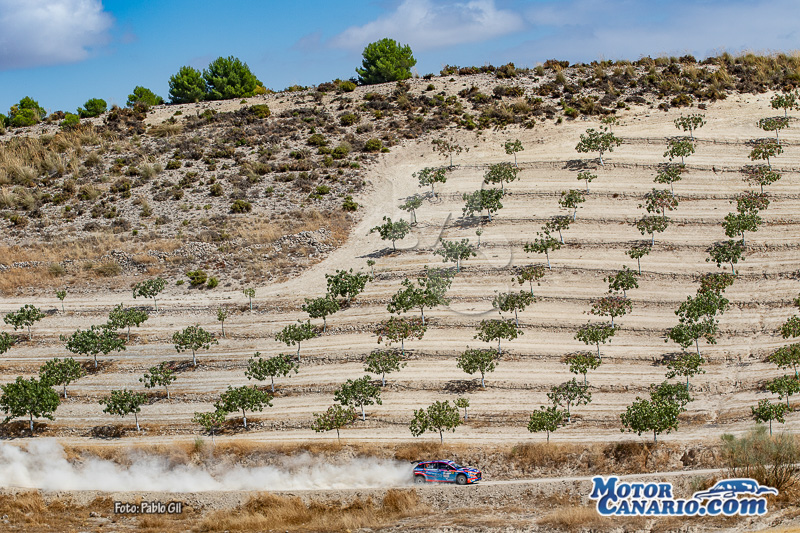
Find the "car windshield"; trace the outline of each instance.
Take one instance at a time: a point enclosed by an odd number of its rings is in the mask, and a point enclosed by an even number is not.
[[[454,463],[453,466],[455,469],[459,470],[463,468],[462,466]]]

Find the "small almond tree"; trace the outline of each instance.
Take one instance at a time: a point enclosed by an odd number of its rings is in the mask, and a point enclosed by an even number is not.
[[[501,201],[504,195],[504,191],[492,188],[488,189],[479,189],[470,194],[464,193],[461,198],[466,202],[465,206],[462,210],[462,215],[470,217],[476,213],[480,213],[484,208],[487,212],[489,221],[492,222],[492,213],[500,210],[503,206]]]
[[[577,375],[583,375],[584,379],[582,384],[587,385],[587,375],[588,371],[597,369],[601,365],[602,361],[600,358],[590,353],[579,353],[568,356],[566,360],[566,363],[569,367],[570,372]]]
[[[516,168],[517,165],[517,153],[525,150],[519,138],[513,141],[509,140],[504,143],[504,150],[507,155],[513,155],[514,159],[514,164]]]
[[[634,288],[638,288],[637,272],[630,269],[626,266],[623,266],[623,269],[617,272],[613,275],[608,276],[603,280],[609,283],[609,293],[613,293],[615,291],[623,291],[623,297],[627,297],[626,291]]]
[[[158,365],[150,367],[148,370],[139,381],[144,384],[145,388],[152,388],[164,386],[167,397],[167,399],[170,399],[169,385],[174,382],[177,378],[174,372],[169,366],[167,362],[163,362]]]
[[[552,387],[550,392],[546,394],[548,398],[553,404],[556,408],[564,406],[566,409],[568,423],[571,422],[571,406],[585,405],[591,402],[592,397],[587,385],[578,383],[575,378],[554,387]]]
[[[154,302],[155,311],[158,312],[157,297],[164,289],[166,285],[166,280],[159,277],[155,278],[138,283],[133,287],[133,298],[135,299],[139,296],[147,298],[152,298]]]
[[[396,241],[404,239],[410,231],[410,224],[403,219],[393,222],[390,217],[383,216],[384,224],[371,228],[368,234],[378,232],[382,240],[389,240],[392,242],[393,250],[396,250]]]
[[[686,390],[689,391],[689,378],[700,373],[706,373],[700,366],[706,361],[699,354],[683,353],[667,362],[667,369],[666,378],[671,379],[677,376],[682,376],[686,378]]]
[[[574,338],[580,341],[587,345],[596,345],[597,349],[597,357],[601,359],[600,350],[600,345],[610,341],[618,329],[618,327],[607,323],[595,324],[587,323],[579,328]]]
[[[787,117],[771,117],[759,119],[757,124],[759,128],[767,132],[771,131],[775,131],[776,135],[776,142],[780,145],[779,134],[780,130],[789,126],[789,122]]]
[[[564,245],[564,239],[562,233],[563,230],[568,230],[572,221],[570,216],[563,215],[556,215],[548,220],[543,227],[544,233],[549,233],[557,231],[559,235],[560,243]]]
[[[485,342],[493,342],[495,339],[498,343],[497,355],[501,355],[501,347],[500,343],[502,339],[513,340],[524,333],[515,324],[512,320],[484,319],[480,323],[478,330],[474,338],[479,339]]]
[[[558,203],[562,208],[574,210],[572,220],[575,221],[577,214],[577,210],[581,203],[585,202],[584,194],[581,190],[572,189],[568,191],[562,191]]]
[[[334,393],[334,400],[339,402],[343,405],[361,409],[363,422],[365,419],[365,406],[375,404],[382,405],[381,394],[380,388],[371,383],[371,375],[366,375],[361,378],[355,380],[349,379]]]
[[[677,208],[679,202],[675,196],[670,191],[657,189],[653,188],[651,192],[645,194],[645,204],[640,204],[639,207],[644,207],[648,213],[653,213],[660,214],[663,218],[667,209],[671,211]]]
[[[577,178],[578,182],[582,180],[586,182],[586,193],[589,193],[589,183],[598,178],[598,176],[586,170],[587,171],[582,171],[578,173]]]
[[[203,413],[195,412],[192,421],[202,427],[205,432],[211,435],[213,445],[214,443],[215,434],[224,424],[227,413],[219,410],[214,410],[216,411]]]
[[[606,296],[592,302],[591,314],[602,316],[607,316],[611,317],[611,326],[614,327],[614,318],[618,316],[623,316],[632,311],[632,304],[629,298],[617,296]]]
[[[16,342],[16,338],[5,332],[0,332],[0,354],[4,354],[6,352],[11,349],[11,348]]]
[[[78,330],[69,337],[60,336],[60,340],[65,343],[66,349],[75,354],[86,356],[93,356],[95,369],[98,365],[97,358],[98,354],[108,355],[112,351],[125,351],[125,342],[117,336],[114,331],[105,326],[99,326],[93,325],[87,330]]]
[[[709,256],[706,261],[712,261],[716,263],[717,267],[721,267],[725,263],[730,263],[732,270],[732,274],[736,276],[735,266],[740,260],[744,260],[743,256],[743,247],[742,242],[731,240],[714,243],[708,250]]]
[[[381,375],[382,387],[386,384],[385,374],[398,371],[406,366],[406,363],[401,359],[401,355],[397,352],[393,350],[376,350],[369,354],[365,359],[365,371]]]
[[[788,110],[795,109],[800,109],[800,98],[798,98],[798,93],[786,91],[785,92],[776,94],[772,97],[770,101],[772,108],[777,109],[783,109],[785,113],[784,116],[788,118]]]
[[[606,152],[613,152],[615,147],[622,145],[622,140],[618,138],[603,125],[598,131],[593,128],[587,129],[585,134],[581,134],[579,142],[575,148],[577,152],[584,153],[599,152],[600,165],[604,166],[603,154]]]
[[[425,409],[414,410],[414,415],[409,428],[413,436],[420,436],[428,431],[438,432],[440,436],[440,444],[443,444],[443,435],[444,431],[454,431],[462,422],[458,409],[455,405],[451,405],[449,401],[437,401]]]
[[[652,248],[652,244],[645,241],[644,243],[640,243],[636,244],[626,251],[626,255],[632,258],[637,260],[638,272],[641,276],[641,258],[647,255],[651,252]]]
[[[314,413],[311,428],[316,432],[320,432],[336,430],[337,437],[337,441],[341,443],[340,434],[340,429],[350,424],[357,419],[357,412],[351,407],[344,406],[339,404],[334,404],[321,414]]]
[[[54,414],[60,402],[58,395],[52,388],[49,382],[44,382],[34,378],[26,379],[19,376],[16,381],[0,386],[0,410],[8,414],[2,423],[6,423],[12,419],[25,416],[29,416],[29,425],[32,436],[34,431],[33,418],[46,418],[54,421]]]
[[[791,410],[789,402],[791,396],[800,392],[800,382],[794,377],[789,375],[785,375],[774,379],[767,383],[766,389],[774,394],[778,395],[779,399],[786,397],[786,401],[787,409]]]
[[[221,335],[223,338],[226,337],[224,330],[224,322],[228,317],[228,313],[223,307],[217,308],[216,316],[217,320],[221,323]]]
[[[249,379],[254,379],[258,381],[264,381],[269,377],[271,381],[271,392],[275,393],[274,377],[289,377],[292,371],[297,375],[299,367],[298,363],[294,361],[290,355],[282,354],[266,359],[261,359],[261,352],[257,352],[248,361],[248,365],[244,375]]]
[[[416,210],[421,207],[423,199],[421,195],[415,194],[406,199],[404,203],[399,206],[400,209],[409,212],[411,216],[410,224],[413,225],[417,224]]]
[[[790,409],[781,403],[777,404],[773,404],[767,398],[760,400],[757,406],[751,408],[752,415],[756,422],[761,423],[769,422],[769,426],[770,436],[772,436],[772,421],[774,420],[784,424],[785,422],[784,414]]]
[[[300,307],[304,312],[308,313],[309,317],[314,319],[323,318],[323,333],[326,333],[326,318],[340,310],[340,304],[336,299],[326,295],[327,296],[314,299],[306,298],[305,303]]]
[[[515,277],[517,283],[522,285],[527,281],[529,284],[531,296],[534,296],[532,285],[533,281],[537,281],[544,277],[546,271],[544,265],[529,265],[518,270],[519,275]]]
[[[662,164],[654,180],[655,183],[664,184],[670,184],[670,192],[674,197],[674,189],[673,184],[682,179],[681,174],[686,170],[684,165],[674,164]]]
[[[620,414],[620,419],[623,426],[622,433],[626,429],[630,432],[634,432],[640,435],[644,432],[652,431],[656,443],[658,433],[670,432],[678,429],[678,416],[684,410],[678,402],[666,400],[642,399],[637,397],[633,404],[628,407],[625,413]]]
[[[679,118],[674,120],[675,128],[681,129],[685,132],[689,132],[690,134],[691,141],[694,141],[693,132],[706,124],[705,120],[705,115],[701,114],[690,114],[686,116],[681,115]]]
[[[64,399],[68,398],[66,386],[82,377],[86,374],[81,365],[72,358],[65,358],[63,359],[55,358],[46,362],[39,370],[39,377],[41,382],[50,384],[52,386],[62,386]]]
[[[464,420],[466,421],[468,418],[468,409],[470,405],[469,399],[465,397],[460,397],[454,400],[454,404],[458,409],[464,408]]]
[[[441,247],[434,251],[434,255],[438,255],[443,257],[443,262],[455,262],[457,267],[457,272],[460,272],[460,263],[465,260],[477,256],[474,246],[469,243],[469,239],[463,239],[460,241],[450,241],[440,240]]]
[[[665,216],[643,216],[635,225],[642,235],[651,234],[651,240],[650,245],[654,247],[654,241],[655,233],[661,233],[665,231],[670,223],[670,219]]]
[[[695,147],[693,143],[689,138],[683,137],[669,139],[667,142],[667,149],[663,155],[663,157],[667,157],[671,161],[677,157],[681,157],[681,165],[685,165],[685,158],[695,153]]]
[[[770,185],[781,179],[781,174],[765,165],[749,165],[742,168],[743,179],[750,185],[760,185],[760,192],[763,193],[765,185]]]
[[[308,320],[306,323],[300,322],[297,324],[291,324],[284,327],[280,332],[276,334],[275,338],[278,342],[282,342],[289,346],[297,345],[297,351],[296,356],[299,362],[300,354],[300,350],[301,342],[314,338],[318,335],[313,327]]]
[[[243,415],[243,426],[247,429],[246,411],[256,411],[261,412],[265,406],[271,408],[273,398],[269,393],[260,390],[255,387],[243,386],[234,388],[229,385],[226,391],[221,394],[219,402],[215,403],[216,410],[231,413],[241,410]]]
[[[143,393],[138,393],[125,389],[123,390],[112,390],[110,396],[103,398],[99,400],[100,405],[104,405],[103,413],[124,417],[129,414],[134,414],[137,432],[141,431],[138,421],[138,414],[141,409],[141,405],[145,403],[147,399]]]
[[[27,328],[29,340],[32,340],[31,326],[45,317],[45,314],[38,308],[31,304],[25,304],[16,312],[9,312],[4,317],[4,322],[13,327],[15,331],[19,329]]]
[[[547,442],[549,443],[550,432],[555,432],[563,423],[564,419],[568,417],[568,412],[558,409],[557,405],[548,407],[540,406],[538,411],[534,411],[530,416],[527,428],[529,432],[534,433],[545,431],[547,436]]]
[[[67,294],[67,292],[64,288],[60,290],[56,290],[55,294],[57,298],[61,301],[62,312],[65,312],[64,307],[64,300]]]
[[[771,165],[770,158],[774,157],[783,153],[783,146],[771,140],[768,141],[755,143],[749,155],[750,161],[758,161],[763,160],[767,162],[767,166],[771,170]]]
[[[493,349],[469,349],[469,346],[466,351],[461,354],[457,359],[457,367],[461,369],[469,375],[479,372],[481,376],[481,387],[485,389],[485,373],[494,371],[497,363],[498,355]]]
[[[730,238],[741,236],[741,242],[742,246],[746,246],[745,237],[745,232],[756,232],[763,221],[756,213],[752,212],[730,213],[726,215],[722,225],[725,231],[726,236]]]
[[[496,295],[492,303],[494,307],[503,312],[509,312],[513,311],[515,315],[515,322],[517,327],[519,328],[518,311],[524,311],[525,308],[534,302],[534,297],[526,291],[518,291],[520,292],[501,293]]]
[[[325,274],[327,286],[327,295],[332,298],[341,297],[345,298],[348,303],[356,296],[365,290],[366,283],[371,280],[369,274],[359,272],[353,273],[352,267],[349,271],[341,270],[336,270],[334,274]]]
[[[446,183],[447,179],[446,173],[447,175],[448,168],[444,167],[435,168],[427,167],[411,175],[418,180],[419,186],[422,187],[430,185],[432,195],[437,196],[433,185],[436,183]]]
[[[526,253],[544,253],[546,257],[548,269],[552,270],[548,252],[560,249],[563,245],[548,232],[537,232],[537,238],[531,243],[526,243],[523,248]]]
[[[520,170],[516,165],[512,166],[509,162],[503,162],[490,165],[484,176],[484,184],[501,184],[501,191],[504,191],[504,184],[515,181]]]
[[[246,288],[242,291],[244,295],[248,297],[249,303],[249,309],[252,313],[253,308],[252,305],[252,300],[255,296],[255,288]]]
[[[109,328],[114,330],[123,329],[127,329],[127,342],[130,342],[130,332],[131,326],[140,327],[149,317],[148,313],[143,310],[132,308],[125,309],[122,302],[110,311],[107,324]]]
[[[798,372],[798,367],[800,364],[800,344],[797,343],[779,348],[777,350],[767,357],[767,361],[773,363],[780,369],[792,368],[794,370],[796,379],[800,379]]]
[[[378,344],[385,340],[387,346],[391,346],[392,343],[400,342],[402,355],[405,356],[404,341],[413,338],[422,339],[426,331],[426,327],[420,319],[406,319],[393,316],[379,325],[376,330],[377,340]]]
[[[448,168],[453,168],[453,154],[457,155],[466,149],[460,145],[451,137],[449,140],[442,137],[432,140],[433,149],[443,157],[449,157],[450,163]],[[466,148],[467,152],[470,149]]]
[[[217,339],[210,333],[198,326],[189,326],[183,330],[174,333],[172,339],[174,345],[178,353],[191,349],[192,354],[193,366],[197,367],[196,356],[196,350],[203,349],[208,350],[213,345],[218,345]]]

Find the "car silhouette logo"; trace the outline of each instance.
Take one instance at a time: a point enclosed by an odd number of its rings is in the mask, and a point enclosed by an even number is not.
[[[774,488],[760,485],[756,480],[747,478],[736,478],[723,480],[717,483],[711,488],[707,490],[695,492],[692,498],[697,500],[706,499],[714,499],[733,498],[739,495],[745,494],[759,496],[770,494],[777,495],[778,491]]]

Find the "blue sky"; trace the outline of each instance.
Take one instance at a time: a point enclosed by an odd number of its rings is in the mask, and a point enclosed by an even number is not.
[[[308,0],[302,2],[175,0],[143,2],[116,0],[0,0],[0,113],[25,96],[36,98],[47,110],[74,110],[89,98],[99,97],[122,106],[135,85],[142,85],[167,98],[169,77],[185,64],[201,69],[216,57],[233,55],[246,62],[265,86],[278,90],[294,84],[308,85],[354,76],[365,44],[388,36],[413,47],[418,74],[437,73],[445,64],[474,65],[514,63],[518,66],[532,66],[551,58],[574,62],[607,59],[636,59],[645,55],[682,55],[689,52],[700,58],[723,51],[788,52],[800,49],[798,0],[528,0],[385,0],[337,2]]]

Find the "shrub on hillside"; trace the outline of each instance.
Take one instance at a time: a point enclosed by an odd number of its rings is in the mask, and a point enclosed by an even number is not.
[[[252,211],[252,204],[244,200],[235,200],[230,207],[230,211],[237,214],[248,213]]]
[[[136,86],[134,89],[132,94],[128,95],[127,104],[126,102],[127,107],[132,107],[138,103],[143,103],[149,107],[164,104],[164,99],[154,93],[150,89],[140,86]]]
[[[91,118],[96,117],[107,111],[107,104],[105,100],[97,98],[93,98],[86,101],[83,108],[78,108],[78,114],[80,118]]]

